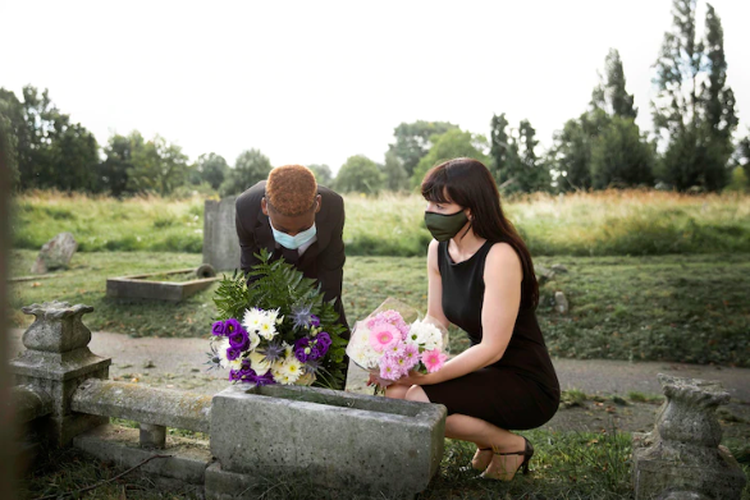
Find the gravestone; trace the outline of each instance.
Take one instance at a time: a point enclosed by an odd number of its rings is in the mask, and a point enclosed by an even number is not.
[[[37,258],[30,271],[35,274],[44,274],[51,270],[67,267],[73,255],[77,249],[77,243],[72,234],[68,232],[60,233],[43,245]]]
[[[658,374],[667,399],[660,411],[654,430],[649,434],[633,434],[633,480],[636,500],[656,499],[663,500],[689,499],[702,500],[737,500],[741,498],[746,479],[742,469],[726,447],[720,446],[722,431],[715,413],[717,407],[728,402],[730,396],[718,383]]]
[[[218,271],[231,271],[240,267],[240,250],[238,237],[236,232],[235,217],[235,203],[236,197],[225,197],[219,201],[213,200],[206,200],[204,206],[204,230],[203,253],[203,262],[209,264]]]

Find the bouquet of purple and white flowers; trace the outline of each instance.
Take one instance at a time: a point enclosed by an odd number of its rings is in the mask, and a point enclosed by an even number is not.
[[[220,320],[213,323],[209,365],[229,370],[229,380],[260,386],[277,383],[281,384],[316,385],[340,389],[343,385],[345,370],[344,362],[346,341],[341,335],[346,332],[346,327],[340,323],[332,302],[325,301],[317,281],[304,277],[301,272],[282,260],[270,262],[270,254],[263,249],[260,254],[261,263],[254,267],[247,276],[224,277],[219,285],[215,298]]]
[[[295,311],[290,325],[285,325],[286,318],[280,315],[279,309],[267,310],[254,307],[245,310],[242,321],[233,318],[213,323],[212,333],[219,340],[215,350],[219,366],[230,369],[229,379],[259,385],[278,383],[286,385],[292,384],[309,385],[315,380],[315,374],[320,366],[320,360],[327,354],[332,342],[330,335],[320,327],[320,318],[304,309]],[[290,326],[292,330],[298,333],[298,338],[291,344],[278,334],[286,326]]]

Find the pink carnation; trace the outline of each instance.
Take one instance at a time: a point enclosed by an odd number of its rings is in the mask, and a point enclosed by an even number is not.
[[[401,340],[401,336],[400,333],[396,327],[387,323],[375,324],[370,332],[369,339],[370,344],[376,352],[382,352]]]
[[[447,355],[441,352],[439,348],[436,349],[425,351],[422,354],[421,359],[426,368],[428,372],[432,373],[438,370],[443,366],[446,359],[447,359]]]

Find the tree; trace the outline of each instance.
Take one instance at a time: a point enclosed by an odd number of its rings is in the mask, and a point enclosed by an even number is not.
[[[321,185],[327,186],[331,186],[333,181],[333,175],[331,170],[329,166],[325,164],[312,164],[307,166],[313,173],[315,175],[317,183]]]
[[[411,177],[411,183],[413,187],[419,186],[425,175],[431,168],[444,161],[461,157],[473,158],[487,164],[489,159],[484,152],[488,145],[484,136],[455,128],[451,129],[441,135],[432,136],[430,140],[433,144],[428,153],[420,160]]]
[[[397,143],[389,145],[389,151],[393,151],[409,177],[412,177],[414,170],[419,162],[428,152],[433,144],[431,138],[442,135],[449,130],[459,128],[448,122],[431,122],[419,120],[413,123],[402,123],[394,129],[394,135]]]
[[[357,192],[367,194],[378,194],[384,185],[384,177],[378,165],[373,161],[362,155],[356,155],[349,157],[341,167],[336,177],[335,188],[341,192]]]
[[[521,120],[515,138],[508,129],[508,122],[503,113],[499,116],[494,115],[491,124],[492,143],[491,152],[494,162],[494,174],[497,182],[506,192],[531,192],[549,189],[551,183],[549,169],[547,163],[538,159],[535,149],[538,143],[535,137],[536,132],[528,120]]]
[[[385,153],[385,161],[383,167],[383,172],[385,179],[385,189],[396,192],[409,189],[409,178],[405,168],[403,166],[401,161],[393,150],[390,150]]]
[[[134,169],[133,158],[138,152],[143,149],[145,141],[139,131],[133,131],[127,136],[115,134],[109,138],[108,144],[104,149],[106,159],[98,168],[100,180],[99,180],[102,190],[107,191],[113,196],[118,197],[130,192],[128,180],[129,174]]]
[[[177,145],[168,143],[165,139],[157,135],[153,140],[147,142],[141,147],[134,150],[131,160],[133,166],[127,171],[128,177],[128,189],[135,192],[154,192],[164,196],[172,193],[174,189],[185,183],[188,171],[187,156],[183,154],[181,148]]]
[[[490,169],[498,185],[510,180],[504,177],[508,172],[508,163],[515,160],[517,153],[513,148],[513,146],[506,130],[509,124],[504,112],[500,116],[493,114],[491,121],[491,131],[490,154],[493,160],[493,164]]]
[[[199,182],[206,182],[214,189],[219,189],[229,171],[229,167],[226,161],[221,155],[212,152],[207,154],[203,154],[199,156],[194,166],[195,174]]]
[[[220,194],[223,196],[238,195],[258,182],[266,179],[272,168],[270,160],[257,149],[244,150],[237,158],[234,167],[229,172],[220,188]]]
[[[558,189],[563,191],[572,190],[585,190],[592,187],[591,166],[591,154],[592,146],[603,129],[609,124],[610,119],[604,110],[598,108],[582,114],[578,119],[572,119],[565,123],[563,130],[556,133],[554,146],[550,152],[551,161],[559,175],[557,181]]]
[[[40,92],[32,86],[25,86],[22,91],[23,101],[19,101],[13,92],[0,88],[0,109],[5,117],[4,122],[11,127],[15,152],[14,161],[17,166],[17,179],[19,189],[44,188],[56,188],[66,190],[96,190],[96,166],[98,162],[98,146],[93,136],[80,123],[72,124],[68,115],[61,113],[51,101],[47,90]]]
[[[709,6],[706,17],[706,34],[705,43],[697,38],[695,16],[697,0],[673,0],[673,31],[665,33],[661,53],[656,63],[657,75],[655,81],[658,91],[657,99],[652,102],[655,128],[667,143],[663,161],[663,178],[669,183],[682,190],[695,186],[710,190],[720,189],[727,181],[727,163],[731,153],[731,136],[737,124],[734,108],[734,97],[731,88],[726,85],[726,63],[723,47],[723,32],[720,20],[713,7]],[[704,79],[709,82],[700,85]]]
[[[591,168],[592,184],[595,189],[603,189],[611,186],[620,187],[636,186],[642,184],[652,185],[653,179],[653,173],[654,153],[651,146],[641,138],[639,129],[632,118],[614,115],[607,127],[593,142],[591,149]]]
[[[652,183],[653,177],[654,155],[652,147],[642,135],[634,120],[637,114],[633,95],[627,93],[623,66],[617,49],[611,49],[605,60],[604,77],[600,77],[601,82],[592,92],[591,107],[577,119],[569,120],[561,131],[555,135],[555,144],[550,152],[550,161],[559,175],[557,181],[560,190],[596,188],[600,189],[613,185],[621,187]]]
[[[749,135],[739,141],[737,147],[737,165],[742,167],[745,171],[746,177],[750,179],[750,135]]]
[[[9,173],[9,178],[10,184],[13,190],[17,189],[20,178],[18,167],[18,139],[15,132],[12,114],[21,108],[13,93],[8,93],[16,103],[14,109],[14,102],[9,98],[6,99],[6,90],[0,87],[0,144],[3,146],[0,149],[0,166],[5,160]]]
[[[622,63],[618,49],[611,48],[605,60],[605,72],[606,78],[602,78],[599,86],[595,88],[592,94],[592,105],[596,108],[604,109],[608,114],[622,117],[635,119],[637,115],[637,110],[634,106],[634,95],[628,94],[625,88],[626,81]]]

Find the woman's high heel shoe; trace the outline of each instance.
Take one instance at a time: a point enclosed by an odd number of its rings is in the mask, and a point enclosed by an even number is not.
[[[485,471],[480,476],[487,479],[494,479],[504,481],[510,481],[518,471],[523,469],[522,473],[525,475],[529,473],[529,462],[534,453],[534,449],[530,442],[524,437],[525,446],[523,451],[513,452],[500,452],[493,446],[494,456],[492,461]],[[518,466],[515,471],[508,471],[503,460],[497,458],[511,455],[521,455],[524,457],[522,462]],[[497,465],[493,471],[493,464]]]

